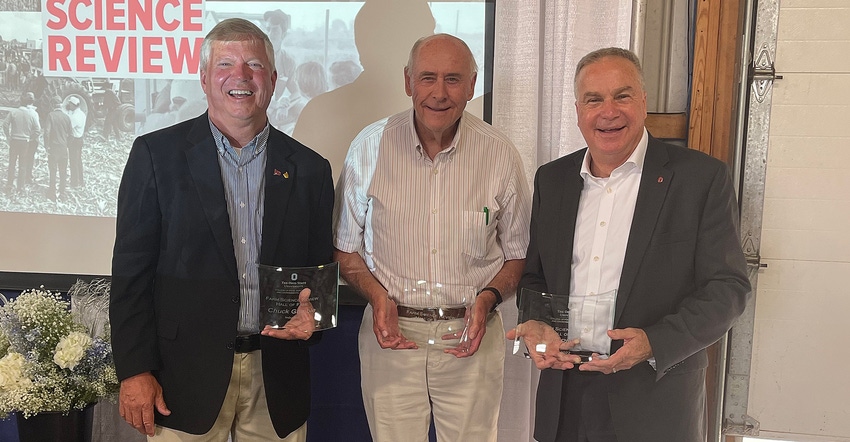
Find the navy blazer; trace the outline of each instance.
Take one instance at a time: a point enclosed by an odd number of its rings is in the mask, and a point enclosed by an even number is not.
[[[115,363],[119,380],[151,370],[162,386],[165,402],[172,413],[168,416],[156,415],[156,424],[194,434],[206,433],[212,426],[221,407],[230,379],[239,312],[240,289],[228,215],[215,142],[206,115],[136,138],[132,147],[119,190],[116,236],[113,258],[110,316]],[[279,131],[271,127],[267,147],[264,212],[260,257],[261,264],[284,266],[311,266],[332,262],[332,223],[333,185],[328,160]],[[263,376],[270,414],[278,435],[282,438],[305,423],[310,409],[309,361],[307,343],[261,337]]]
[[[704,433],[706,348],[723,336],[744,308],[751,288],[739,238],[737,204],[727,165],[700,152],[664,143],[650,137],[648,145],[616,300],[614,328],[638,327],[647,333],[657,364],[657,372],[646,362],[605,377],[610,384],[609,404],[618,438],[625,441],[701,441]],[[574,232],[583,182],[580,171],[586,148],[540,167],[535,178],[530,238],[525,270],[519,286],[551,293],[569,294]],[[539,384],[535,428],[535,439],[546,442],[555,440],[562,402],[576,400],[561,388],[575,371],[542,370]],[[612,353],[622,346],[622,341],[613,341]]]

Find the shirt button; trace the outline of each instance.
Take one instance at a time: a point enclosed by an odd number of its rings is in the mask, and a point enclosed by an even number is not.
[[[241,240],[242,245],[243,244],[246,244],[246,239],[243,237]]]
[[[437,209],[432,209],[431,213],[434,214],[438,213],[437,212]]]
[[[434,175],[438,174],[438,170],[437,169],[433,169],[433,173]]]
[[[604,227],[608,224],[604,221],[602,221],[601,223],[600,221],[600,226],[603,227]]]
[[[437,252],[437,249],[432,249],[431,253],[434,254],[438,253]]]
[[[590,333],[591,330],[590,327],[584,327],[583,332],[586,333]]]
[[[613,189],[609,187],[607,189],[606,187],[606,191],[609,195],[610,194],[613,192]]]
[[[243,202],[240,203],[240,208],[244,208],[245,207],[245,203]]]
[[[593,256],[593,261],[595,261],[595,262],[600,260],[601,259],[597,256],[595,256],[594,258]]]

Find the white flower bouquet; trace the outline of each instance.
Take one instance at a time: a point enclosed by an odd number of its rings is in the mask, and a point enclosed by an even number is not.
[[[108,397],[113,400],[119,386],[113,364],[111,346],[107,336],[90,337],[88,329],[69,311],[70,302],[64,300],[59,293],[41,289],[25,291],[10,302],[0,296],[3,305],[0,309],[0,396],[0,418],[5,418],[9,413],[16,412],[26,417],[42,412],[55,411],[66,413],[73,408],[82,409],[104,397]]]

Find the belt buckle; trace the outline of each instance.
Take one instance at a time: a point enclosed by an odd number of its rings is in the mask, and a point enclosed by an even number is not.
[[[421,318],[427,321],[434,321],[438,319],[439,319],[438,314],[438,313],[435,309],[429,308],[424,308],[419,311],[420,315],[421,313]]]

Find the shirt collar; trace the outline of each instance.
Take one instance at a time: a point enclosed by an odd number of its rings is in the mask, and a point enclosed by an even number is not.
[[[423,149],[422,145],[415,128],[415,116],[414,109],[410,108],[408,118],[412,139],[414,142],[418,158],[427,157]],[[462,131],[466,121],[466,111],[464,111],[459,121],[458,128],[451,143],[447,148],[442,150],[438,155],[443,154],[448,156],[452,156],[456,150],[460,137]]]
[[[638,144],[632,153],[626,161],[612,171],[612,176],[635,168],[638,171],[642,171],[648,144],[648,131],[644,128],[642,136]],[[594,177],[590,170],[590,152],[589,148],[585,153],[580,172],[582,178]]]
[[[267,120],[265,127],[241,150],[244,152],[252,152],[255,157],[263,152],[266,147],[268,138],[270,131],[270,126]],[[235,158],[238,158],[236,151],[227,138],[215,125],[210,119],[209,121],[211,131],[217,147],[218,151],[221,156],[228,154]]]

